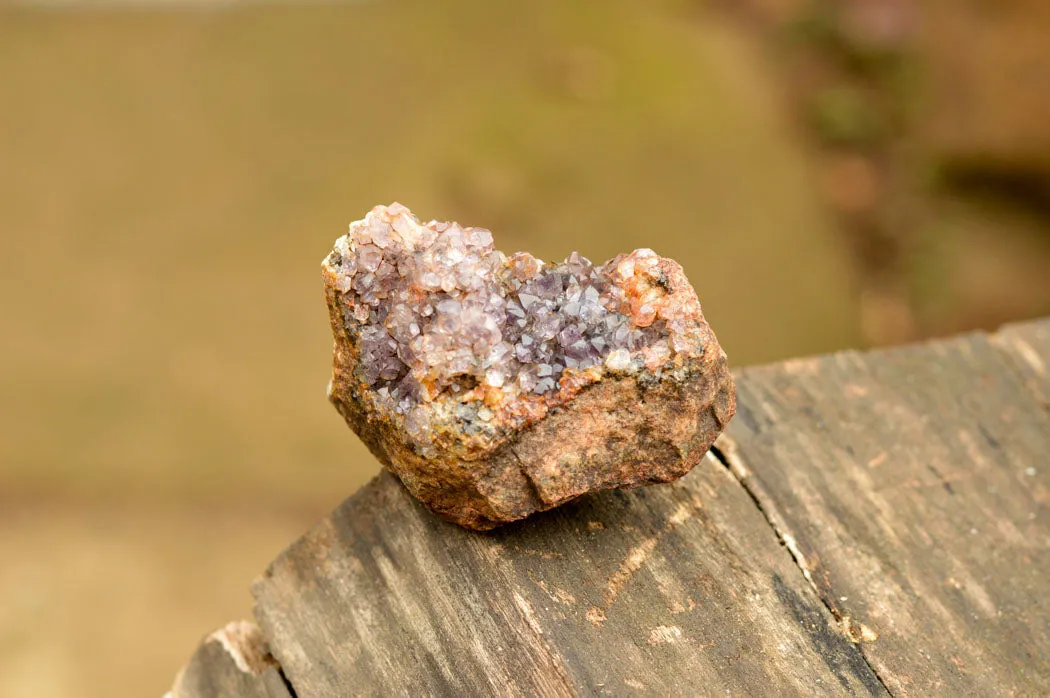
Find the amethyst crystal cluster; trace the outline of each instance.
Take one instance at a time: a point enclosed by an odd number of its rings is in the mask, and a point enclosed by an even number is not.
[[[545,395],[557,390],[565,369],[586,369],[603,364],[614,371],[628,368],[632,359],[643,365],[642,348],[661,355],[670,353],[666,323],[655,318],[655,307],[643,308],[638,319],[632,316],[625,288],[612,282],[616,274],[632,273],[637,263],[657,259],[651,250],[641,250],[598,267],[574,251],[563,263],[549,266],[524,251],[508,257],[494,248],[489,230],[432,221],[423,225],[406,207],[396,204],[377,207],[339,239],[326,263],[336,273],[336,286],[345,296],[345,322],[359,330],[360,375],[383,409],[406,416],[406,430],[416,441],[428,442],[428,420],[425,405],[446,390],[456,395],[482,383],[510,395],[528,394]]]
[[[618,375],[687,382],[715,339],[703,319],[696,296],[677,264],[643,248],[596,266],[575,252],[562,263],[549,265],[522,251],[508,257],[494,248],[490,231],[441,222],[421,223],[406,207],[396,204],[376,207],[339,239],[323,266],[336,343],[336,369],[329,395],[370,447],[412,487],[410,468],[399,467],[391,453],[402,452],[432,464],[453,456],[459,464],[515,440],[514,436],[604,377]]]

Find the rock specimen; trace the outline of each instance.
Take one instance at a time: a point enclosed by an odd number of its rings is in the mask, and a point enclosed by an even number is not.
[[[434,221],[423,224],[403,205],[378,206],[350,228],[323,262],[323,276],[335,343],[330,399],[371,451],[431,510],[463,526],[481,531],[545,510],[592,491],[673,480],[687,473],[702,457],[735,412],[735,388],[723,353],[679,264],[643,248],[596,266],[575,252],[559,265],[548,265],[524,252],[507,256],[495,249],[490,231]]]

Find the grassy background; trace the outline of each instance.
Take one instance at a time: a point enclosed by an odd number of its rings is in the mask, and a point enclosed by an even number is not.
[[[0,138],[4,276],[0,288],[7,327],[0,418],[12,428],[0,447],[0,476],[4,491],[168,498],[279,494],[286,503],[314,503],[318,492],[348,491],[374,468],[323,398],[331,347],[318,277],[319,261],[348,224],[377,202],[402,201],[426,217],[456,219],[494,229],[501,247],[559,259],[575,248],[598,261],[641,245],[682,261],[736,364],[821,351],[854,343],[847,269],[807,177],[805,164],[777,116],[774,97],[747,46],[721,26],[680,23],[633,3],[533,4],[513,12],[461,2],[269,7],[194,13],[8,13],[0,24]]]

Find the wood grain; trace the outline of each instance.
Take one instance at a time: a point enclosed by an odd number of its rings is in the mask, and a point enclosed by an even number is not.
[[[884,694],[882,686],[796,567],[744,490],[721,463],[709,455],[692,473],[674,484],[591,496],[549,513],[485,534],[468,532],[428,514],[390,474],[381,475],[283,554],[254,586],[257,616],[291,682],[303,697],[363,694],[418,695],[653,695],[762,694],[774,685],[782,695]]]
[[[298,696],[387,695],[1050,695],[1050,392],[1050,319],[919,346],[791,361],[738,372],[739,409],[728,433],[693,472],[673,484],[595,495],[487,534],[469,532],[430,515],[389,473],[379,476],[283,553],[254,585],[257,619],[274,655]],[[193,661],[219,676],[200,686],[229,686],[229,654],[206,642]],[[255,683],[242,691],[231,696],[259,694]]]
[[[1019,373],[1025,385],[1037,400],[1046,410],[1050,411],[1050,319],[1040,321],[1008,325],[991,338],[1003,352],[1008,356]]]
[[[740,411],[720,447],[735,472],[754,497],[828,607],[850,630],[868,660],[893,695],[1044,695],[1050,692],[1050,498],[1050,416],[1040,398],[1047,385],[1042,368],[1050,359],[1046,323],[1008,330],[996,340],[978,334],[943,342],[864,355],[852,352],[743,371],[739,376]]]

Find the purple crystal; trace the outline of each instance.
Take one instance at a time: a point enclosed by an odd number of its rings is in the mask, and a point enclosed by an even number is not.
[[[669,344],[663,320],[642,329],[625,313],[625,290],[611,281],[613,273],[623,275],[648,258],[648,250],[597,267],[576,252],[559,265],[548,266],[525,252],[508,257],[494,249],[491,232],[481,228],[464,228],[454,223],[422,223],[404,207],[397,204],[373,209],[365,219],[351,224],[349,233],[337,242],[331,260],[337,290],[344,296],[346,322],[355,324],[361,355],[356,374],[386,402],[406,417],[405,427],[414,437],[426,434],[429,417],[417,407],[445,390],[457,393],[477,384],[508,393],[544,395],[556,390],[565,369],[583,370],[600,364],[612,370],[625,370],[636,351],[651,346],[662,357],[679,348],[676,340]]]

